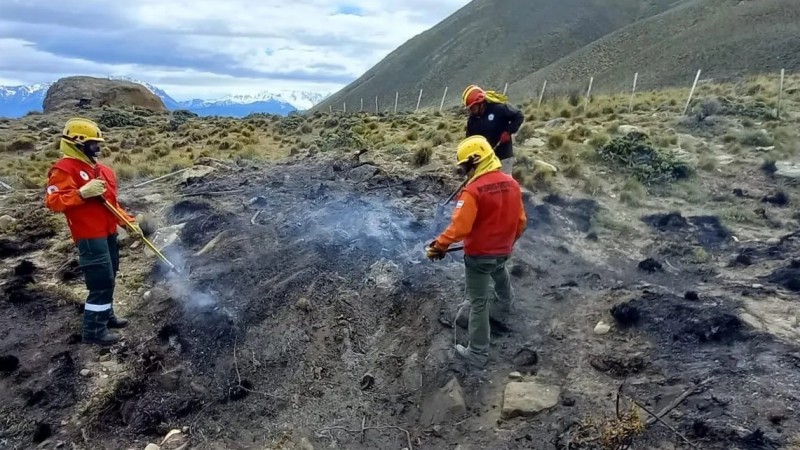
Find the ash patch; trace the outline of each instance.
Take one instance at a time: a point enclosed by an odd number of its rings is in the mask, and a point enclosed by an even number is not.
[[[788,266],[777,269],[766,278],[770,283],[774,283],[794,292],[800,292],[800,260],[794,260]]]
[[[187,199],[177,203],[172,206],[168,215],[169,220],[175,223],[196,219],[205,215],[214,207],[206,201],[200,200]]]
[[[657,214],[643,217],[642,220],[655,229],[662,233],[674,235],[675,241],[685,241],[688,239],[701,245],[707,249],[718,249],[724,245],[731,237],[731,233],[720,221],[718,217],[714,216],[691,216],[688,218],[682,216],[680,212],[671,212],[666,214]]]
[[[591,229],[593,219],[598,209],[598,205],[596,201],[589,199],[582,199],[572,200],[566,199],[556,194],[551,194],[542,199],[548,204],[559,208],[559,213],[571,227],[581,232],[586,233]]]

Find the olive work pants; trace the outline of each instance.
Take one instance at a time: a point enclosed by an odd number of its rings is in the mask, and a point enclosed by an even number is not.
[[[85,277],[85,283],[89,293],[85,302],[83,325],[83,339],[100,337],[106,333],[108,321],[114,318],[113,303],[115,280],[119,267],[119,248],[117,235],[114,234],[106,238],[82,239],[77,242],[79,257],[79,265]]]
[[[510,257],[480,257],[464,256],[466,288],[471,307],[468,330],[470,351],[481,358],[487,358],[490,342],[490,316],[496,320],[503,320],[507,315],[511,307],[513,293],[506,264]]]

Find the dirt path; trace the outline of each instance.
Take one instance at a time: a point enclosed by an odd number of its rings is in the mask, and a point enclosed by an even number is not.
[[[798,269],[784,261],[797,253],[797,242],[787,241],[777,249],[757,248],[748,254],[768,277],[762,281],[726,262],[742,250],[716,221],[702,217],[663,216],[645,219],[645,238],[590,236],[597,205],[590,200],[533,197],[528,200],[529,227],[512,262],[516,301],[509,332],[494,335],[491,365],[484,371],[468,370],[450,356],[455,330],[448,325],[463,297],[463,268],[455,256],[435,265],[423,258],[422,246],[429,240],[434,201],[447,195],[446,185],[436,177],[395,177],[374,165],[335,159],[266,168],[254,166],[210,176],[182,188],[183,194],[237,190],[227,195],[189,197],[166,204],[157,243],[171,242],[166,253],[185,269],[185,276],[167,276],[156,268],[143,273],[140,299],[134,286],[123,290],[134,326],[125,331],[125,343],[102,355],[75,343],[80,317],[74,308],[39,290],[45,278],[37,268],[31,275],[19,261],[43,257],[37,253],[12,252],[19,274],[8,274],[0,319],[3,355],[16,355],[20,365],[0,375],[3,404],[0,441],[9,448],[27,448],[33,439],[78,443],[79,448],[129,448],[159,441],[168,430],[184,428],[194,448],[501,449],[601,449],[586,420],[613,417],[619,390],[657,412],[694,383],[711,379],[665,417],[701,449],[786,448],[800,424],[797,417],[800,356],[796,328],[777,305],[793,306],[797,299],[786,294]],[[531,417],[502,418],[503,400],[510,373],[561,389],[557,404]],[[635,448],[683,448],[679,437],[655,423],[635,438]],[[464,406],[437,403],[438,390],[456,378]],[[685,255],[688,244],[704,246],[712,261],[698,265]],[[593,330],[600,319],[613,326],[609,334],[597,335]],[[98,368],[92,377],[79,375],[86,365]],[[17,326],[19,322],[43,324],[44,329]],[[456,329],[457,341],[465,343],[465,330]],[[637,267],[648,256],[655,262]]]

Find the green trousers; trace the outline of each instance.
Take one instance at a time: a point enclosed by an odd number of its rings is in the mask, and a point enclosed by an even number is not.
[[[471,307],[468,330],[469,336],[469,350],[479,356],[484,358],[488,355],[490,340],[490,315],[497,320],[502,320],[509,312],[513,294],[510,279],[506,265],[509,257],[478,257],[464,256],[466,288]]]
[[[106,334],[108,321],[114,317],[113,302],[116,275],[119,268],[119,248],[117,235],[113,234],[107,238],[87,239],[79,240],[77,244],[79,255],[79,265],[84,275],[86,286],[89,292],[85,304],[83,326],[83,339],[95,338]]]

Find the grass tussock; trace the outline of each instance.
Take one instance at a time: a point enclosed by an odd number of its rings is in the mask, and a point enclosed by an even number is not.
[[[415,166],[420,167],[428,164],[432,157],[434,152],[432,146],[426,144],[422,144],[417,147],[414,151],[413,158],[413,162]]]

